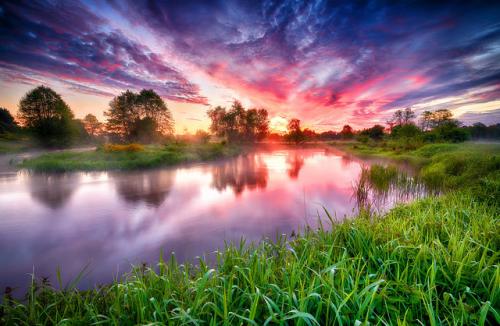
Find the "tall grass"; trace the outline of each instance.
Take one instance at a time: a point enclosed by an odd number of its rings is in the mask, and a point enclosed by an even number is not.
[[[127,275],[110,285],[89,291],[67,290],[58,292],[47,286],[33,287],[24,303],[11,300],[4,301],[1,322],[7,325],[62,324],[111,324],[115,325],[158,324],[226,325],[243,324],[261,325],[268,324],[328,325],[379,324],[468,325],[500,322],[499,309],[500,289],[499,248],[500,244],[498,206],[486,204],[464,191],[439,198],[427,199],[394,209],[385,216],[372,219],[359,218],[333,225],[330,232],[321,227],[317,230],[306,230],[294,238],[283,235],[275,241],[263,241],[256,245],[229,245],[218,253],[216,266],[212,269],[201,259],[196,267],[177,263],[173,255],[167,262],[161,258],[156,266],[135,268]]]

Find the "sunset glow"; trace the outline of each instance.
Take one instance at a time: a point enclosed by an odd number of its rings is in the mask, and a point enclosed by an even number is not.
[[[0,5],[0,105],[14,113],[23,94],[36,85],[48,85],[61,94],[79,119],[91,112],[101,120],[110,100],[127,89],[153,88],[164,98],[175,119],[177,133],[208,128],[206,110],[217,105],[228,106],[236,98],[246,107],[266,108],[269,112],[272,131],[285,131],[287,119],[296,117],[302,120],[303,126],[317,130],[339,130],[345,122],[358,129],[384,122],[395,110],[412,106],[416,112],[444,108],[450,109],[456,117],[468,124],[479,121],[489,124],[500,122],[500,6],[472,3],[410,5],[394,3],[372,2],[364,4],[350,2],[331,4],[327,1],[171,1],[167,2],[109,1],[54,2],[50,1],[3,1]]]

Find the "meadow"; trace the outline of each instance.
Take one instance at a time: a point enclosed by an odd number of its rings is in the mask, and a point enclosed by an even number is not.
[[[195,265],[178,263],[174,257],[159,256],[158,264],[137,266],[115,282],[87,291],[77,290],[78,277],[73,283],[65,285],[58,281],[54,284],[34,277],[25,299],[16,299],[7,294],[1,307],[1,322],[6,325],[83,324],[129,325],[142,324],[211,324],[239,324],[358,325],[369,324],[482,325],[500,323],[500,281],[499,256],[500,196],[500,166],[499,145],[467,144],[431,144],[409,151],[396,153],[384,148],[372,148],[373,153],[417,162],[420,170],[419,177],[431,186],[440,185],[444,195],[430,197],[397,207],[382,215],[369,215],[364,213],[340,223],[331,222],[316,229],[306,228],[290,235],[280,235],[276,241],[265,239],[258,243],[230,243],[216,254],[216,263],[213,267],[202,257]],[[382,188],[396,173],[389,168],[376,167],[368,176]],[[352,151],[369,151],[358,144],[350,144]]]
[[[203,161],[232,156],[240,153],[240,146],[230,144],[216,143],[192,143],[176,142],[163,145],[143,145],[139,144],[119,145],[111,145],[109,144],[100,146],[95,150],[80,152],[67,151],[63,152],[45,154],[32,159],[25,160],[20,165],[21,168],[26,168],[33,171],[54,172],[83,171],[116,170],[125,170],[151,168],[155,167],[172,165],[182,163]]]

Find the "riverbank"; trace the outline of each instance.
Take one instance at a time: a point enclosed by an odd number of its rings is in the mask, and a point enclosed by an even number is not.
[[[132,147],[109,146],[99,147],[94,151],[78,152],[67,151],[45,154],[35,158],[25,160],[19,164],[19,167],[39,172],[95,171],[110,170],[126,170],[150,168],[162,166],[167,166],[182,163],[204,161],[233,156],[241,152],[242,146],[216,143],[197,144],[177,143],[173,143],[165,145],[152,145]]]
[[[298,235],[283,236],[275,242],[264,241],[254,246],[229,245],[219,253],[216,266],[212,270],[202,259],[197,267],[178,263],[172,257],[166,263],[162,258],[156,266],[140,266],[116,282],[90,291],[78,291],[70,287],[63,291],[55,290],[46,282],[32,286],[26,301],[18,302],[5,297],[0,321],[6,324],[52,324],[62,322],[77,324],[144,324],[148,323],[195,324],[207,323],[246,324],[282,323],[313,324],[395,323],[406,324],[494,324],[500,321],[498,309],[500,296],[499,213],[499,152],[494,149],[488,152],[472,154],[466,143],[449,150],[434,146],[419,148],[420,156],[426,157],[421,166],[422,174],[426,169],[442,177],[449,190],[445,196],[428,198],[406,205],[399,206],[382,216],[362,216],[333,225],[331,229],[305,230]]]

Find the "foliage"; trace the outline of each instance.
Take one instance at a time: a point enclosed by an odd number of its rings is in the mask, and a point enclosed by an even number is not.
[[[0,134],[2,134],[15,131],[18,127],[18,126],[14,118],[11,114],[10,111],[5,108],[0,108]]]
[[[208,143],[210,139],[210,134],[207,132],[203,130],[197,130],[194,137],[196,142],[198,142],[204,144]]]
[[[88,134],[94,137],[101,135],[103,131],[104,126],[103,123],[99,122],[99,121],[95,115],[91,114],[87,114],[82,121],[84,125],[84,127]]]
[[[301,123],[299,119],[291,119],[288,123],[287,128],[288,132],[286,136],[286,139],[293,142],[298,143],[304,140],[305,139],[304,134],[302,130],[300,125]]]
[[[140,152],[144,151],[144,146],[140,144],[134,143],[130,144],[125,144],[127,145],[118,144],[105,144],[103,147],[104,152]]]
[[[382,138],[384,135],[384,127],[380,125],[374,125],[373,127],[366,129],[363,130],[359,133],[362,135],[367,136],[373,139],[378,140],[382,139]]]
[[[475,123],[474,125],[464,128],[468,131],[472,138],[477,139],[500,139],[500,123],[488,126],[482,123]]]
[[[470,136],[467,130],[462,128],[458,127],[458,123],[455,121],[449,121],[440,124],[431,131],[431,134],[434,135],[436,140],[452,142],[456,143],[466,141]]]
[[[128,90],[113,99],[110,103],[110,108],[105,114],[108,118],[106,126],[109,132],[119,135],[123,140],[137,140],[148,143],[158,140],[159,137],[173,134],[173,119],[169,110],[164,102],[158,94],[152,90],[143,89],[139,94],[137,94]]]
[[[268,112],[264,109],[250,109],[246,110],[239,101],[234,101],[230,110],[227,111],[224,107],[218,106],[213,109],[209,109],[207,113],[211,121],[210,131],[217,136],[226,138],[229,142],[240,141],[255,141],[264,139],[269,130]]]
[[[340,133],[341,138],[346,139],[351,139],[354,137],[354,133],[353,128],[349,125],[344,125]]]
[[[47,146],[65,146],[70,144],[75,134],[75,126],[73,122],[73,113],[67,104],[62,100],[61,96],[51,89],[44,86],[39,86],[27,93],[21,100],[19,106],[19,119],[23,125],[33,132],[39,142]]]
[[[391,130],[395,127],[398,126],[402,126],[410,124],[413,124],[413,120],[416,116],[415,114],[410,107],[409,107],[404,110],[399,110],[395,111],[392,117],[387,122]]]
[[[453,116],[450,110],[446,109],[440,109],[433,112],[428,111],[424,111],[422,115],[420,123],[423,130],[425,131],[439,127],[445,124],[454,123],[458,126],[457,121],[452,118]]]

